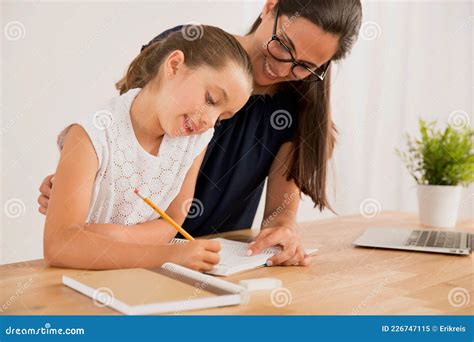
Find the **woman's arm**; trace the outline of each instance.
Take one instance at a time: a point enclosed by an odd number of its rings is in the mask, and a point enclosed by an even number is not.
[[[141,267],[157,267],[167,261],[178,263],[195,269],[202,270],[210,269],[218,260],[217,253],[220,247],[213,241],[194,241],[184,245],[161,245],[127,243],[113,240],[85,229],[85,221],[90,203],[95,176],[98,168],[98,161],[92,145],[86,133],[80,126],[74,125],[69,131],[65,140],[55,177],[55,186],[51,193],[48,211],[45,224],[44,241],[44,252],[45,260],[51,265],[55,266],[88,269],[103,269]],[[122,225],[114,225],[125,229]]]
[[[118,241],[135,243],[150,244],[167,244],[178,232],[167,222],[161,218],[136,225],[131,228],[124,228],[118,225],[104,224],[97,224],[86,226],[86,229],[94,232],[108,236],[113,239]],[[194,161],[186,176],[179,193],[171,203],[166,212],[172,218],[181,226],[184,222],[189,210],[186,204],[192,201],[198,174],[205,154],[206,147]]]
[[[270,246],[279,245],[283,246],[283,251],[269,259],[269,265],[283,265],[287,266],[296,265],[309,265],[310,257],[305,256],[304,249],[301,243],[298,231],[297,232],[296,215],[300,200],[300,191],[294,181],[287,181],[286,175],[291,159],[291,154],[293,150],[293,143],[287,142],[281,146],[271,166],[268,178],[265,209],[261,227],[261,231],[250,248],[253,253],[257,253]]]

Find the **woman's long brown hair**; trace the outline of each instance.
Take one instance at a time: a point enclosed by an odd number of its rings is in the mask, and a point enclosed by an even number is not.
[[[325,208],[331,209],[326,195],[327,172],[328,164],[333,152],[336,143],[337,129],[331,117],[330,104],[330,98],[331,66],[323,81],[317,83],[300,81],[282,84],[283,90],[294,94],[298,99],[298,126],[289,168],[287,172],[287,180],[294,180],[301,192],[311,197],[315,207],[321,210]],[[305,18],[321,28],[326,32],[339,36],[339,46],[331,61],[336,61],[345,57],[357,39],[362,20],[362,8],[359,0],[281,0],[278,2],[279,14],[291,17],[295,15]],[[260,16],[251,27],[249,34],[254,32],[259,26],[261,22]]]

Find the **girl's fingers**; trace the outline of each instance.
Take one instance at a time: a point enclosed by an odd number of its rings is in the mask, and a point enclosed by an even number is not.
[[[220,258],[218,253],[215,253],[206,251],[204,255],[203,256],[203,261],[210,264],[215,265],[219,263]]]
[[[221,250],[221,246],[219,242],[218,241],[208,240],[206,242],[205,249],[208,251],[217,253],[218,252]]]
[[[214,264],[212,264],[205,262],[199,262],[198,265],[198,271],[202,272],[206,272],[211,270],[214,266]]]

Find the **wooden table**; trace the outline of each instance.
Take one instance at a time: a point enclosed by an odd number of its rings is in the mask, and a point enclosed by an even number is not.
[[[472,315],[474,311],[473,284],[473,256],[455,256],[438,254],[352,247],[351,243],[368,227],[390,226],[405,227],[420,227],[414,214],[384,212],[374,218],[352,216],[302,223],[300,227],[305,245],[320,248],[310,267],[266,267],[226,278],[236,282],[241,279],[265,277],[274,277],[282,280],[284,288],[274,292],[262,291],[252,293],[248,304],[231,307],[193,311],[185,314],[264,314],[279,315],[294,314],[355,315],[359,314],[452,315]],[[61,275],[79,272],[74,270],[47,267],[42,259],[0,266],[0,314],[22,315],[91,314],[118,314],[114,310],[94,305],[91,299],[61,284]],[[474,232],[474,220],[465,220],[458,223],[457,230]],[[249,236],[249,231],[239,231],[220,235],[229,238],[243,239]]]

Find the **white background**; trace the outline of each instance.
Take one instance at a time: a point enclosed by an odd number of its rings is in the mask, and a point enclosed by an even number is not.
[[[175,25],[193,22],[218,26],[232,33],[244,34],[261,10],[263,1],[233,1],[79,2],[21,2],[1,1],[1,8],[1,136],[1,198],[0,263],[4,263],[41,258],[44,217],[37,212],[38,186],[45,175],[54,172],[58,157],[55,141],[59,131],[78,114],[91,112],[98,104],[115,95],[114,82],[119,79],[142,45],[162,31]],[[446,124],[450,116],[468,120],[473,126],[472,93],[474,7],[470,1],[365,1],[364,6],[364,23],[359,40],[350,56],[338,66],[333,78],[332,107],[340,135],[333,162],[332,202],[339,215],[357,214],[361,211],[399,210],[417,212],[415,185],[396,156],[394,148],[404,146],[403,132],[417,133],[417,118],[438,119],[441,127]],[[300,222],[333,215],[327,212],[319,213],[306,198],[302,204],[298,215]],[[464,195],[460,216],[473,216],[474,192],[472,186]]]

